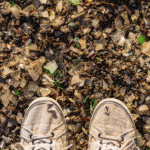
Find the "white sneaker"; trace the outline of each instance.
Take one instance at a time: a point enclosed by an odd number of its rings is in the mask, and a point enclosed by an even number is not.
[[[65,120],[60,106],[54,99],[45,97],[41,97],[43,98],[38,98],[31,103],[28,108],[25,114],[24,119],[21,126],[21,132],[20,134],[21,138],[21,142],[15,145],[17,150],[63,150],[68,149],[67,144],[67,129]]]
[[[96,107],[93,113],[93,115],[91,119],[89,130],[89,141],[88,150],[139,150],[139,149],[136,145],[136,130],[134,122],[128,109],[124,103],[123,103],[119,100],[111,98],[109,98],[101,101]]]

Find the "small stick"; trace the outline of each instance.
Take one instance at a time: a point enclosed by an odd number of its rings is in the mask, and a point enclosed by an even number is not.
[[[145,18],[149,8],[150,4],[150,3],[149,3],[147,8],[145,12],[142,20],[140,24],[140,30],[142,26],[142,22],[144,21],[144,17]]]

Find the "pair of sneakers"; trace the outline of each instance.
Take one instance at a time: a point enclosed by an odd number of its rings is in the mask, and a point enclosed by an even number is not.
[[[54,99],[46,97],[41,97],[43,98],[38,98],[33,101],[29,106],[25,114],[24,119],[21,126],[21,130],[20,134],[21,138],[21,142],[16,144],[15,145],[16,150],[66,150],[70,148],[70,144],[68,147],[67,134],[67,126],[60,106]],[[90,122],[89,129],[89,139],[88,150],[140,150],[136,145],[136,130],[134,122],[128,109],[122,102],[116,99],[110,98],[109,99],[105,99],[100,102],[96,107],[94,111]]]

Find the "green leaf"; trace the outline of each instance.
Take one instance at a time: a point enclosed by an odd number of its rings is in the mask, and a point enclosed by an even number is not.
[[[51,72],[47,69],[43,68],[45,73],[51,74],[49,73]]]
[[[57,77],[62,77],[64,75],[62,75],[60,70],[56,70],[54,73],[54,76]]]
[[[14,1],[11,2],[11,7],[13,7],[14,3]]]
[[[55,81],[54,80],[54,84],[60,89],[64,89],[60,86],[59,82]]]
[[[90,103],[90,110],[92,111],[95,105],[95,101],[96,99],[95,98],[91,100]]]
[[[145,36],[141,36],[138,38],[138,42],[141,44],[144,44],[142,43],[146,42]]]
[[[15,89],[14,91],[16,95],[19,95],[20,94],[18,89]]]
[[[84,100],[83,103],[85,103],[89,97],[88,95],[87,95]]]
[[[78,49],[81,49],[81,47],[79,43],[77,46]]]

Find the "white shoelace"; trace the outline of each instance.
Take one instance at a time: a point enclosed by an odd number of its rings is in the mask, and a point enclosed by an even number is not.
[[[135,129],[132,129],[124,133],[118,137],[117,138],[115,137],[109,136],[101,133],[97,136],[100,138],[100,141],[93,142],[95,143],[93,144],[97,147],[98,144],[98,148],[95,148],[95,147],[91,150],[126,150],[130,148],[130,150],[135,150],[133,149],[140,150],[137,146],[136,148],[135,140],[134,142],[135,137],[132,139],[127,141],[124,147],[121,147],[121,142],[124,140],[123,137],[134,130]]]
[[[20,147],[21,147],[25,150],[28,150],[33,148],[35,150],[41,150],[39,149],[48,150],[55,150],[55,146],[56,144],[54,138],[53,140],[54,134],[52,131],[49,135],[43,135],[37,136],[31,131],[25,128],[23,128],[31,134],[32,144],[31,146],[31,144],[25,148],[21,143],[19,143]],[[69,149],[72,145],[72,144],[70,145],[69,146],[62,149],[60,150],[65,150]],[[16,150],[18,150],[17,148]],[[49,138],[51,139],[48,139]]]

